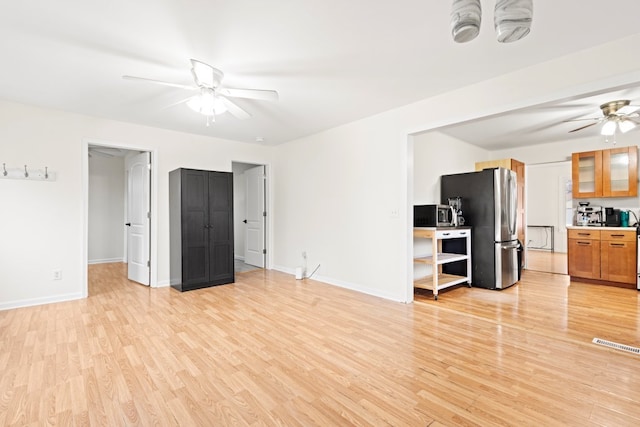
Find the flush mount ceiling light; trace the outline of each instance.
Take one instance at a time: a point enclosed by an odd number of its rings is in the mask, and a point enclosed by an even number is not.
[[[614,136],[618,128],[623,134],[633,129],[639,124],[640,114],[640,106],[631,104],[630,100],[617,100],[601,104],[600,108],[602,112],[602,117],[566,120],[565,122],[582,121],[593,121],[591,123],[569,131],[570,133],[578,131],[603,123],[600,133],[607,137]]]
[[[274,101],[278,100],[278,92],[271,90],[232,88],[221,85],[224,77],[223,72],[201,61],[191,59],[191,72],[195,85],[186,85],[126,75],[121,77],[128,80],[142,81],[177,88],[201,92],[196,95],[183,100],[173,105],[185,103],[194,111],[207,117],[207,126],[215,122],[215,116],[228,112],[236,118],[241,119],[249,118],[250,114],[228,98],[239,98]]]
[[[533,12],[533,0],[496,0],[494,11],[494,25],[498,42],[509,43],[522,39],[530,32]],[[460,43],[468,42],[476,38],[479,33],[481,22],[481,0],[453,0],[451,12],[451,32],[454,41]]]

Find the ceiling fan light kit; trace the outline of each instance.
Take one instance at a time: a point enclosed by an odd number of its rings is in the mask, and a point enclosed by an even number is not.
[[[498,42],[509,43],[522,39],[530,32],[533,13],[533,0],[496,0],[494,11],[494,24]],[[466,43],[476,38],[479,33],[481,22],[481,0],[453,0],[451,12],[451,32],[454,41],[458,43]]]
[[[213,89],[207,88],[202,88],[201,93],[188,99],[187,106],[194,111],[204,115],[220,115],[227,111],[227,109],[222,100],[214,93]]]
[[[636,123],[629,119],[622,119],[618,124],[619,127],[622,133],[626,133],[636,127]]]
[[[611,136],[615,134],[616,128],[617,126],[617,122],[613,120],[609,120],[604,123],[604,124],[601,129],[601,135],[607,136]]]

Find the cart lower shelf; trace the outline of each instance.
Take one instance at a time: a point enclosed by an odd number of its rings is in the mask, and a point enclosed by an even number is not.
[[[452,275],[450,274],[440,273],[437,277],[437,289],[440,290],[462,283],[467,283],[470,287],[469,278],[465,276]],[[427,276],[414,281],[414,288],[424,289],[433,291],[434,281],[434,276]],[[437,300],[437,295],[435,297]]]

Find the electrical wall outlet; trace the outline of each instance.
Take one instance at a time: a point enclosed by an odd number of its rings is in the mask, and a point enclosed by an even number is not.
[[[307,255],[306,251],[302,251],[302,258],[306,260],[307,256]]]
[[[54,269],[52,273],[52,279],[55,280],[61,280],[62,278],[62,270],[60,269]]]

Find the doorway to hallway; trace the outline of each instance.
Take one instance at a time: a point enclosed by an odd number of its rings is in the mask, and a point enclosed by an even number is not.
[[[233,162],[232,167],[234,182],[234,243],[235,251],[234,255],[235,267],[235,272],[238,273],[265,268],[267,264],[267,237],[268,233],[267,226],[267,217],[268,213],[266,207],[267,193],[266,195],[267,183],[266,166],[256,164]]]
[[[126,263],[126,275],[122,278],[147,286],[151,284],[151,156],[151,152],[105,145],[89,144],[87,151],[87,265],[106,263]]]

